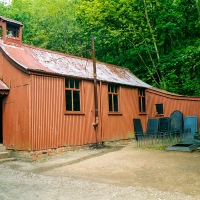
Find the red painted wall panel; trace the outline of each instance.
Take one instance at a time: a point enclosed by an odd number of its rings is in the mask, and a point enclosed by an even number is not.
[[[19,150],[37,150],[51,148],[57,148],[63,146],[90,144],[96,142],[96,135],[93,127],[94,117],[94,91],[93,82],[86,80],[82,81],[81,90],[81,101],[83,112],[81,115],[65,114],[65,81],[64,77],[59,77],[36,75],[29,75],[19,70],[6,60],[2,54],[0,54],[0,77],[10,88],[10,92],[3,100],[3,144],[8,148],[13,148]],[[138,89],[132,87],[120,86],[119,95],[119,99],[120,113],[116,115],[109,114],[108,103],[108,86],[104,83],[100,83],[98,86],[99,125],[97,131],[97,136],[98,142],[132,138],[134,137],[133,122],[133,118],[140,118],[145,132],[148,118],[156,117],[155,103],[163,103],[164,109],[164,116],[169,116],[175,110],[180,110],[184,116],[196,115],[200,118],[200,98],[191,98],[172,95],[160,91],[146,90],[146,97],[147,114],[143,115],[139,114],[138,97]],[[199,125],[200,128],[200,120]]]
[[[170,117],[171,113],[175,110],[178,110],[182,112],[183,113],[183,117],[186,116],[198,116],[198,121],[199,119],[198,125],[199,123],[199,130],[200,128],[200,97],[188,97],[172,95],[160,92],[158,92],[151,90],[147,90],[146,95],[148,118],[156,117],[156,109],[155,104],[163,104],[164,114],[165,117]]]
[[[3,120],[3,143],[7,148],[11,148],[21,150],[26,150],[30,149],[29,136],[29,109],[30,111],[29,104],[29,91],[30,85],[29,80],[29,76],[23,73],[16,68],[12,66],[12,65],[0,52],[0,77],[10,88],[9,94],[3,99],[3,114],[2,112]]]
[[[102,140],[105,141],[112,141],[122,139],[134,138],[133,122],[133,118],[140,118],[142,122],[143,127],[145,130],[146,119],[146,115],[139,115],[138,100],[138,90],[130,87],[120,87],[119,99],[120,113],[119,115],[115,115],[109,114],[108,103],[108,90],[107,85],[102,84],[102,90],[101,95],[102,93],[101,101],[102,99],[102,112],[101,110],[102,118]]]
[[[56,77],[48,77],[32,75],[31,78],[32,87],[31,88],[31,124],[31,149],[35,150],[42,149],[51,148],[55,148],[63,146],[76,145],[80,145],[95,142],[95,137],[93,127],[92,125],[94,121],[93,84],[90,82],[82,81],[82,92],[83,92],[81,100],[82,106],[84,110],[82,115],[76,114],[65,114],[65,79]]]

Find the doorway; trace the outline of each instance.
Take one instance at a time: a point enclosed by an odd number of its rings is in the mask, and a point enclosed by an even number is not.
[[[3,143],[3,124],[2,121],[3,123],[3,119],[2,106],[2,98],[0,95],[0,144]]]

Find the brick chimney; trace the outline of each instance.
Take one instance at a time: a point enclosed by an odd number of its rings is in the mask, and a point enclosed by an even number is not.
[[[6,18],[7,17],[0,16],[0,38],[2,38],[4,43],[7,44],[17,46],[21,46],[22,44],[22,28],[23,24],[21,22]]]

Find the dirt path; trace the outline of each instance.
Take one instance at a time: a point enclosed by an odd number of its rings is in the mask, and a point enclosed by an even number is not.
[[[55,183],[51,186],[60,191],[60,196],[58,195],[57,199],[64,199],[64,195],[67,191],[68,199],[94,199],[92,198],[101,199],[200,199],[200,152],[171,152],[143,149],[136,149],[132,143],[125,146],[116,146],[109,149],[104,149],[94,150],[88,149],[61,154],[47,159],[46,161],[41,161],[33,163],[28,163],[18,162],[3,164],[7,167],[7,171],[11,170],[14,173],[24,173],[24,177],[31,173],[37,183],[43,176],[44,180],[50,179]],[[43,186],[43,188],[36,184],[36,186],[47,195],[51,193],[47,192],[50,185]],[[2,178],[3,174],[0,166],[0,178]],[[31,183],[31,179],[27,180],[29,186]]]
[[[79,162],[70,164],[45,172],[46,175],[61,176],[69,176],[97,182],[101,182],[106,183],[123,186],[134,186],[149,187],[164,191],[174,191],[190,195],[199,196],[200,198],[200,153],[176,152],[170,152],[160,151],[135,149],[130,145],[118,151],[111,152],[100,156],[90,158]]]

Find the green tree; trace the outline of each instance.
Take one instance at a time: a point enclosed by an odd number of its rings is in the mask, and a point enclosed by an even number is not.
[[[53,50],[85,57],[91,58],[91,35],[95,35],[96,53],[98,60],[122,66],[127,67],[140,78],[151,85],[176,93],[188,95],[200,95],[200,77],[199,73],[200,69],[199,57],[200,53],[200,34],[200,0],[109,0],[50,0],[46,1],[38,0],[13,0],[12,5],[6,7],[0,4],[0,13],[4,16],[21,21],[24,25],[23,32],[23,42],[29,44]]]
[[[96,36],[97,55],[98,59],[104,61],[124,66],[129,68],[139,77],[152,85],[174,92],[187,95],[200,95],[198,71],[199,67],[198,54],[199,52],[197,42],[199,39],[199,2],[196,0],[164,0],[166,1],[154,0],[133,1],[131,0],[122,1],[91,0],[92,1],[83,0],[77,11],[78,18],[88,35],[95,34]]]

